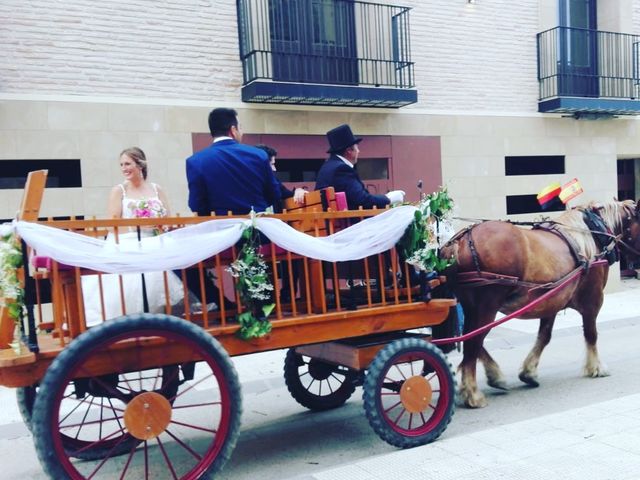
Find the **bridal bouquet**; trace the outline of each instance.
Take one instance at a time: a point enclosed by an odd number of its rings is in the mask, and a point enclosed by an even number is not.
[[[145,199],[131,200],[127,205],[135,218],[157,218],[166,216],[166,210],[159,200],[151,198],[152,199]]]

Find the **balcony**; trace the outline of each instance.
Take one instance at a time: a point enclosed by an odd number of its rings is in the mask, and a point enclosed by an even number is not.
[[[397,108],[417,102],[417,92],[414,87],[414,64],[411,60],[409,22],[409,8],[350,0],[237,0],[240,55],[243,67],[242,101],[246,102],[263,103]]]
[[[576,28],[558,27],[537,34],[539,95],[539,112],[570,114],[576,117],[596,118],[618,115],[640,115],[640,36]]]

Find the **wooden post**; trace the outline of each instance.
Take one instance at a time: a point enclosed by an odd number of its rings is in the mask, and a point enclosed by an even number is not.
[[[36,221],[38,217],[42,200],[48,172],[47,170],[32,171],[28,175],[20,208],[17,217],[19,220]],[[13,340],[15,325],[14,319],[9,316],[8,308],[4,307],[0,307],[0,349],[5,349],[10,348],[10,344]],[[24,272],[28,271],[23,267],[18,274],[22,285],[24,285]]]

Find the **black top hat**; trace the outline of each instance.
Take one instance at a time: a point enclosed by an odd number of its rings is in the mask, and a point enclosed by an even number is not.
[[[362,141],[362,138],[356,137],[353,134],[349,125],[343,124],[331,130],[326,133],[330,147],[327,153],[337,153],[343,151],[349,147]]]

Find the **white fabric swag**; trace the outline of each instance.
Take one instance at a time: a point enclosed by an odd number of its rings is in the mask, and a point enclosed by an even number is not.
[[[275,244],[290,252],[311,258],[331,262],[356,260],[380,253],[393,247],[399,240],[414,218],[416,206],[406,205],[393,208],[326,237],[317,238],[298,231],[279,219],[259,216],[252,219],[217,219],[185,227],[153,237],[142,238],[139,242],[125,242],[117,245],[110,235],[107,240],[99,239],[35,223],[21,221],[14,224],[18,235],[40,255],[49,257],[63,264],[109,273],[138,273],[186,268],[223,251],[237,243],[244,229],[252,224]]]

